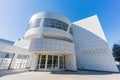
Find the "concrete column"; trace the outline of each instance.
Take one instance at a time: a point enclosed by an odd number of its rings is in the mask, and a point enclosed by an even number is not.
[[[36,70],[37,66],[38,56],[37,54],[33,54],[32,57],[31,70]]]
[[[74,54],[70,55],[66,55],[65,58],[65,69],[68,70],[77,71],[76,58]]]
[[[30,70],[32,63],[32,55],[27,55],[30,57],[26,60],[28,60],[27,63],[27,68],[29,68]]]

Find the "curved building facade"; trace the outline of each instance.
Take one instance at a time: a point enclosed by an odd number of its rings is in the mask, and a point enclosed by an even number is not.
[[[24,40],[30,42],[28,46],[30,51],[33,52],[34,56],[34,60],[36,60],[31,64],[35,64],[31,67],[31,69],[36,70],[66,70],[64,69],[71,70],[77,70],[76,61],[75,51],[72,33],[72,26],[70,20],[65,17],[62,15],[56,13],[50,12],[43,12],[35,14],[31,17],[31,18],[29,22],[28,28],[24,36]],[[14,44],[14,46],[18,46],[25,43],[21,39],[21,42],[19,41]],[[22,47],[24,46],[19,46]]]
[[[27,68],[31,70],[43,70],[54,71],[67,70],[71,70],[75,71],[79,69],[89,70],[108,71],[114,72],[118,72],[118,70],[113,57],[110,51],[108,44],[101,26],[97,16],[96,15],[74,22],[72,22],[64,16],[60,14],[52,12],[39,12],[41,13],[34,14],[31,18],[28,24],[28,27],[23,38],[16,41],[13,45],[13,47],[11,46],[5,46],[5,48],[1,48],[0,50],[0,51],[14,53],[14,57],[13,55],[9,68],[10,69],[16,69]],[[0,45],[0,47],[4,46]]]
[[[26,32],[24,37],[25,39],[40,38],[42,37],[47,38],[59,39],[60,40],[72,41],[71,29],[72,25],[71,27],[71,22],[65,17],[59,14],[50,12],[40,12],[42,13],[38,13],[32,16],[29,22],[28,28],[27,32]]]

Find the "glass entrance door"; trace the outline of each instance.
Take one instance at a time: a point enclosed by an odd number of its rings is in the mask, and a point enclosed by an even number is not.
[[[42,55],[40,64],[40,68],[43,69],[45,68],[46,59],[46,55]]]
[[[38,58],[37,69],[40,70],[63,70],[64,68],[64,55],[47,55],[39,54]]]
[[[52,69],[53,60],[52,59],[53,56],[52,55],[48,55],[47,64],[47,69]]]

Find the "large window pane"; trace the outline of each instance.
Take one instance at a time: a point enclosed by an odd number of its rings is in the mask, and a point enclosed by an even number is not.
[[[43,59],[41,59],[41,64],[45,64],[46,59],[41,58]]]
[[[52,55],[48,55],[47,66],[48,69],[52,69]]]
[[[35,27],[39,27],[40,25],[40,23],[41,19],[39,18],[29,23],[28,29],[35,28]]]
[[[12,58],[13,56],[14,55],[10,53],[6,53],[5,58]]]
[[[54,56],[53,64],[53,68],[56,69],[58,69],[58,56]]]
[[[41,58],[39,54],[38,59],[39,57],[38,62],[37,69],[64,69],[64,56],[52,55],[41,55]],[[59,61],[58,62],[58,60],[59,60]]]
[[[58,56],[54,56],[54,60],[56,60],[57,59],[58,61]]]
[[[17,59],[15,60],[13,69],[16,69],[27,68],[27,65],[29,56],[27,55],[19,55],[21,54],[17,55]]]
[[[45,67],[45,64],[41,64],[40,67],[42,69],[46,68]]]
[[[59,59],[59,68],[62,69],[64,68],[64,63],[63,56],[60,56]]]
[[[47,69],[52,69],[52,64],[47,64]]]
[[[8,69],[9,67],[14,54],[10,53],[6,53],[2,52],[0,54],[0,69]]]
[[[59,20],[47,18],[45,18],[44,23],[44,27],[50,27],[60,29],[66,31],[67,31],[69,25]]]
[[[42,55],[41,61],[40,68],[45,68],[46,59],[46,55]]]
[[[42,58],[46,58],[46,55],[42,55]]]

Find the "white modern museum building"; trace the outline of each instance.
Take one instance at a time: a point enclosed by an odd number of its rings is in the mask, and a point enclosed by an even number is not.
[[[104,33],[102,29],[99,21],[97,15],[92,16],[78,21],[72,22],[64,16],[60,14],[47,11],[49,12],[41,12],[33,15],[30,20],[28,26],[28,28],[24,35],[24,37],[14,42],[8,41],[9,40],[0,39],[0,70],[9,69],[26,69],[33,70],[58,71],[69,70],[76,71],[80,69],[89,70],[106,71],[115,72],[119,72],[112,55],[106,40]]]

